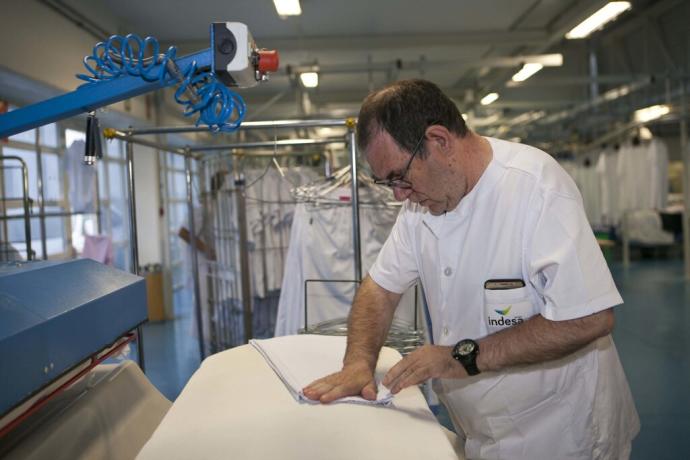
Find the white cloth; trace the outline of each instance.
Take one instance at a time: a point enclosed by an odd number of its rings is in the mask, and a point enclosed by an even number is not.
[[[464,338],[481,338],[537,314],[554,321],[583,317],[622,303],[600,250],[588,224],[577,187],[555,160],[536,148],[489,138],[494,157],[473,190],[452,211],[436,217],[420,206],[406,202],[389,237],[369,274],[384,289],[400,293],[421,277],[429,308],[435,344],[451,345]],[[462,380],[441,380],[435,383],[440,396],[449,409],[455,425],[467,434],[466,451],[467,458],[619,458],[639,429],[639,422],[625,376],[610,337],[606,337],[562,360],[480,375]],[[483,289],[487,279],[524,279],[525,287],[503,291]]]
[[[669,165],[668,150],[665,143],[658,139],[654,138],[650,142],[647,148],[647,160],[650,170],[650,179],[648,182],[648,188],[649,192],[646,207],[650,209],[662,209],[667,206],[669,189],[669,183],[668,179]]]
[[[316,180],[319,174],[313,169],[303,167],[283,168],[284,178],[272,163],[266,168],[259,170],[250,170],[245,172],[246,183],[249,187],[245,189],[248,236],[248,246],[253,294],[263,298],[271,291],[280,289],[283,278],[284,259],[290,237],[290,231],[295,209],[294,199],[290,192],[292,188]]]
[[[132,460],[153,433],[171,406],[170,402],[158,391],[134,362],[125,361],[118,364],[101,364],[53,399],[43,408],[41,417],[27,420],[21,428],[3,438],[0,444],[0,457],[4,460]]]
[[[612,150],[606,150],[600,153],[597,163],[596,168],[600,183],[601,203],[601,212],[600,223],[604,225],[617,225],[620,215],[618,200],[618,177],[617,166],[619,152]]]
[[[671,245],[674,241],[674,235],[663,230],[661,218],[657,210],[645,210],[629,211],[624,217],[629,241],[634,244],[659,245]]]
[[[250,343],[264,358],[269,366],[273,369],[295,399],[300,402],[319,403],[306,397],[303,393],[302,389],[314,381],[325,376],[341,370],[346,346],[346,337],[311,335],[294,335],[262,340],[251,339]],[[389,405],[393,399],[392,393],[377,380],[377,399],[371,402],[359,396],[340,398],[334,403],[350,403],[380,405]]]
[[[332,191],[326,198],[331,198],[334,204],[299,203],[296,207],[286,259],[275,330],[275,336],[296,334],[304,326],[305,280],[354,280],[354,261],[352,225],[352,208],[350,204],[351,187],[341,187]],[[347,317],[355,291],[355,283],[309,283],[308,292],[308,322],[312,325],[328,320]],[[394,223],[399,209],[393,206],[362,204],[360,208],[360,234],[363,274],[372,265]],[[404,300],[405,304],[400,309],[400,318],[413,323],[413,295]],[[360,190],[360,202],[365,203],[374,202],[366,187]]]
[[[408,460],[458,460],[442,429],[429,409],[418,387],[409,387],[396,394],[394,403],[388,407],[354,404],[329,404],[325,405],[297,404],[261,356],[252,346],[244,345],[209,356],[191,378],[139,455],[137,460],[214,460],[232,458],[247,460],[279,459],[284,460],[380,460],[385,459]],[[377,374],[382,375],[401,357],[394,349],[383,347],[377,365]]]

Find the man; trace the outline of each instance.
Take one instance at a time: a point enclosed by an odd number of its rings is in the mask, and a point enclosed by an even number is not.
[[[479,136],[467,128],[454,103],[434,84],[420,79],[396,82],[366,98],[359,114],[357,142],[379,183],[392,187],[397,200],[406,200],[393,230],[355,297],[349,320],[348,344],[342,371],[315,381],[303,390],[307,397],[327,403],[350,394],[375,399],[374,369],[401,294],[420,279],[425,291],[434,342],[408,355],[390,370],[382,382],[394,393],[431,378],[457,429],[466,436],[465,450],[467,458],[555,459],[628,458],[631,442],[640,428],[637,413],[610,334],[614,323],[613,307],[622,303],[586,218],[578,190],[565,171],[547,154],[529,146]]]

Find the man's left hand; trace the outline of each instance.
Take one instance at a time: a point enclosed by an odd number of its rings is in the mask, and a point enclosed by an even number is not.
[[[405,357],[389,370],[382,383],[394,394],[407,387],[419,384],[431,378],[465,378],[467,374],[462,365],[451,356],[452,347],[446,346],[425,345]]]

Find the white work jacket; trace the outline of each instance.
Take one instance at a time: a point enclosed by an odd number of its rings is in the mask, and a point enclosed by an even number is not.
[[[536,314],[555,321],[580,318],[623,303],[587,221],[577,187],[564,170],[548,154],[528,146],[489,138],[494,157],[473,189],[454,210],[436,217],[420,206],[406,201],[388,238],[369,274],[379,286],[399,294],[421,278],[429,308],[433,337],[437,345],[452,345],[465,338],[478,339],[526,320]],[[440,397],[450,411],[455,425],[466,434],[466,457],[487,459],[588,458],[619,458],[639,429],[639,422],[623,371],[610,337],[605,337],[576,353],[560,360],[457,380],[444,379],[434,383]],[[526,286],[507,290],[484,289],[487,280],[522,280]]]

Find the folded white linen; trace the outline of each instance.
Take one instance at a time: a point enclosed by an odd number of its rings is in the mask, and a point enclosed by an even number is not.
[[[299,402],[318,403],[318,401],[311,400],[303,394],[302,389],[315,380],[338,371],[341,369],[346,346],[346,338],[335,336],[309,335],[292,335],[262,340],[250,339],[250,344],[263,356],[269,365],[283,382],[294,398]],[[376,401],[370,401],[358,396],[347,397],[338,399],[334,403],[350,403],[374,405],[388,405],[392,402],[393,396],[388,389],[379,382],[377,384],[377,397]]]

